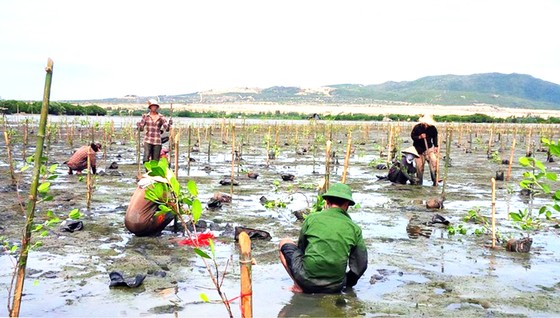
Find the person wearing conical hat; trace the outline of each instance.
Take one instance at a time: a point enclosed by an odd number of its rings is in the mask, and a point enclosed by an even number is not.
[[[433,186],[437,186],[436,176],[438,148],[438,132],[435,126],[435,121],[431,114],[425,114],[419,118],[418,123],[413,128],[411,132],[411,137],[413,141],[413,145],[419,155],[419,156],[416,160],[417,175],[420,186],[423,182],[424,166],[427,160],[430,169],[430,173]]]
[[[146,133],[144,139],[144,148],[143,163],[147,162],[151,160],[159,160],[162,147],[162,131],[169,131],[170,127],[172,124],[172,118],[168,122],[164,117],[164,116],[158,113],[159,107],[160,107],[158,103],[155,99],[150,99],[148,102],[149,113],[143,114],[141,119],[137,124],[138,129],[141,131],[145,129]]]
[[[352,221],[347,211],[349,207],[355,204],[350,187],[345,184],[337,183],[331,185],[327,192],[322,195],[326,203],[326,209],[319,212],[311,213],[305,220],[302,226],[297,244],[289,238],[282,239],[279,244],[280,251],[279,256],[282,264],[295,283],[291,291],[309,293],[337,293],[346,288],[352,288],[367,269],[367,249],[363,240],[361,228]]]
[[[389,170],[387,178],[392,182],[401,184],[405,184],[408,182],[413,185],[418,184],[418,178],[416,174],[417,171],[416,166],[416,159],[420,157],[413,145],[401,151],[402,155],[402,160],[394,163]]]

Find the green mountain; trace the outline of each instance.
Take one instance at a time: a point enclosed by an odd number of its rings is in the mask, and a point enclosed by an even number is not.
[[[182,103],[230,103],[234,102],[251,103],[278,103],[295,104],[300,103],[323,104],[384,104],[423,103],[445,105],[464,105],[489,104],[507,107],[525,108],[560,109],[560,85],[535,78],[529,75],[519,74],[483,73],[485,74],[427,76],[414,81],[388,82],[376,85],[344,84],[330,85],[314,89],[277,86],[263,89],[253,88],[239,88],[230,90],[198,92],[189,94],[159,96],[160,102],[167,103],[171,102]],[[147,98],[128,95],[126,99],[116,99],[102,100],[106,102],[144,102]]]

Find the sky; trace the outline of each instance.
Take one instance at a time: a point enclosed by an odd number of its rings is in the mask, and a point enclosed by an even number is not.
[[[355,1],[307,0],[257,1],[213,0],[196,1],[88,0],[1,0],[0,5],[0,99],[42,100],[47,59],[54,60],[51,100],[101,99],[130,95],[149,96],[182,94],[237,87],[296,86],[310,88],[336,84],[378,84],[388,81],[411,81],[426,76],[451,74],[462,75],[493,72],[527,74],[546,81],[560,84],[560,42],[557,37],[560,26],[560,0],[373,0]]]

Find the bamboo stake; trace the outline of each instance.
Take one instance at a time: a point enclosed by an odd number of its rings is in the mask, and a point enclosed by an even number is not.
[[[86,206],[88,211],[90,210],[92,197],[92,186],[91,167],[91,163],[90,156],[92,151],[91,146],[88,147],[87,158],[87,163],[86,184]]]
[[[142,174],[141,171],[141,149],[140,151],[141,145],[141,132],[139,128],[137,131],[137,147],[136,151],[137,161],[137,177],[139,180]]]
[[[173,136],[174,147],[174,151],[175,151],[173,159],[174,159],[174,172],[177,179],[179,176],[178,172],[179,170],[178,160],[179,158],[179,149],[180,133],[180,129],[178,129],[178,131],[174,137]],[[174,222],[173,229],[174,233],[178,233],[178,218],[177,213],[174,213]]]
[[[270,152],[270,148],[271,130],[271,126],[269,126],[268,133],[266,141],[266,157],[267,159],[266,164],[267,168],[269,166]]]
[[[252,309],[252,269],[251,246],[251,240],[246,232],[241,232],[239,236],[239,243],[241,255],[240,254],[241,288],[241,316],[244,318],[251,318],[253,314]]]
[[[211,153],[212,134],[212,126],[210,126],[209,129],[210,130],[208,134],[207,135],[208,148],[207,155],[207,162],[210,163]]]
[[[392,159],[391,155],[392,153],[392,142],[394,129],[392,125],[390,125],[389,128],[388,140],[387,145],[387,165],[390,166]]]
[[[231,131],[232,137],[232,151],[231,155],[232,155],[231,174],[230,193],[230,195],[233,199],[233,185],[234,181],[235,163],[235,126],[232,125]]]
[[[10,139],[9,135],[7,131],[4,131],[4,136],[6,145],[7,155],[9,165],[9,169],[11,178],[12,186],[16,186],[17,184],[17,180],[16,180],[14,168],[12,155],[12,151],[10,143]]]
[[[15,286],[13,301],[11,307],[8,305],[10,313],[10,317],[19,317],[22,297],[22,293],[24,285],[26,268],[31,239],[34,220],[34,215],[37,198],[37,191],[41,167],[41,158],[43,154],[43,149],[47,119],[53,68],[53,62],[49,57],[46,69],[46,74],[43,98],[36,146],[35,151],[33,177],[30,188],[29,201],[26,207],[26,220],[25,231],[23,235],[18,261]]]
[[[191,150],[191,139],[192,129],[192,125],[191,123],[188,127],[188,139],[187,144],[188,142],[187,149],[187,176],[190,176],[190,170],[191,162],[190,164]]]
[[[442,189],[442,199],[445,200],[445,191],[448,172],[449,163],[450,159],[450,155],[452,130],[451,131],[448,127],[446,135],[446,156],[444,166],[444,173]]]
[[[25,121],[23,137],[22,143],[23,141],[22,148],[22,158],[24,162],[26,158],[26,149],[28,142],[28,119],[25,120]]]
[[[326,150],[325,169],[325,191],[328,190],[329,186],[330,176],[330,159],[331,147],[332,143],[329,139],[326,143]]]
[[[495,221],[496,203],[496,182],[495,178],[491,178],[492,190],[492,200],[491,205],[492,203],[491,217],[492,221],[491,219],[492,225],[491,223],[492,231],[492,248],[496,248],[496,231],[495,227],[496,219]]]
[[[514,133],[512,145],[509,161],[507,173],[506,177],[506,181],[509,181],[511,173],[512,166],[514,154],[514,152],[516,144],[516,141],[515,130]]]
[[[346,183],[347,171],[349,163],[349,159],[351,150],[352,140],[352,133],[350,132],[348,132],[348,137],[346,153],[345,158],[344,167],[342,177],[342,183]]]

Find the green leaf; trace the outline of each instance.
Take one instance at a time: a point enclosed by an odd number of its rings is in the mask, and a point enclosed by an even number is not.
[[[560,205],[556,204],[553,205],[554,210],[559,211],[560,213]]]
[[[163,176],[166,177],[167,175],[168,166],[168,162],[166,158],[161,158],[158,162],[158,167],[161,168],[164,174]]]
[[[59,177],[57,176],[59,175],[52,175],[48,177],[47,180],[53,180]]]
[[[34,162],[34,155],[31,155],[29,156],[25,159],[28,164],[30,164]]]
[[[43,201],[51,201],[55,198],[51,195],[47,195],[49,196],[45,196],[42,200]]]
[[[211,258],[207,253],[203,251],[198,248],[194,248],[194,252],[200,256],[204,258],[211,259]]]
[[[530,165],[530,159],[526,157],[520,157],[519,159],[519,163],[523,166],[525,167]]]
[[[183,196],[182,201],[183,204],[187,204],[188,206],[192,206],[192,200],[190,198],[184,197]]]
[[[171,210],[168,206],[161,204],[159,206],[159,210],[164,212],[167,213],[165,212],[170,212]]]
[[[82,216],[82,213],[76,208],[69,212],[68,216],[73,220],[77,220],[78,219]]]
[[[151,168],[153,169],[147,174],[150,176],[155,176],[166,177],[165,172],[161,167],[157,166]]]
[[[542,189],[544,193],[550,193],[551,189],[550,191],[550,186],[546,184],[540,184],[540,186]]]
[[[54,173],[55,172],[57,167],[58,167],[58,164],[52,164],[49,168],[49,172],[52,173]]]
[[[511,219],[515,221],[519,221],[518,222],[522,220],[522,218],[518,213],[514,212],[510,212],[510,214],[509,214]]]
[[[204,293],[200,293],[200,298],[205,302],[209,302],[209,300],[208,296]]]
[[[189,192],[192,196],[197,197],[198,195],[197,185],[195,181],[193,180],[189,180],[187,183],[187,188]]]
[[[560,200],[560,190],[558,190],[554,193],[553,198],[556,200]]]
[[[17,245],[13,245],[10,249],[10,252],[13,253],[17,251],[18,247]]]
[[[169,179],[172,189],[176,196],[179,196],[180,194],[180,185],[175,176],[174,176]]]
[[[202,207],[201,202],[197,199],[196,198],[193,202],[192,207],[192,214],[194,222],[197,222],[200,217],[202,213]]]
[[[546,171],[546,168],[541,161],[535,159],[534,161],[535,167],[539,169],[544,172]]]
[[[557,181],[558,177],[556,173],[554,172],[547,172],[546,174],[546,178],[552,181]]]
[[[23,172],[29,169],[30,167],[30,165],[26,164],[20,169],[20,172]]]
[[[48,191],[51,183],[49,182],[45,182],[40,184],[37,190],[39,191],[37,192],[44,193],[48,192]]]

